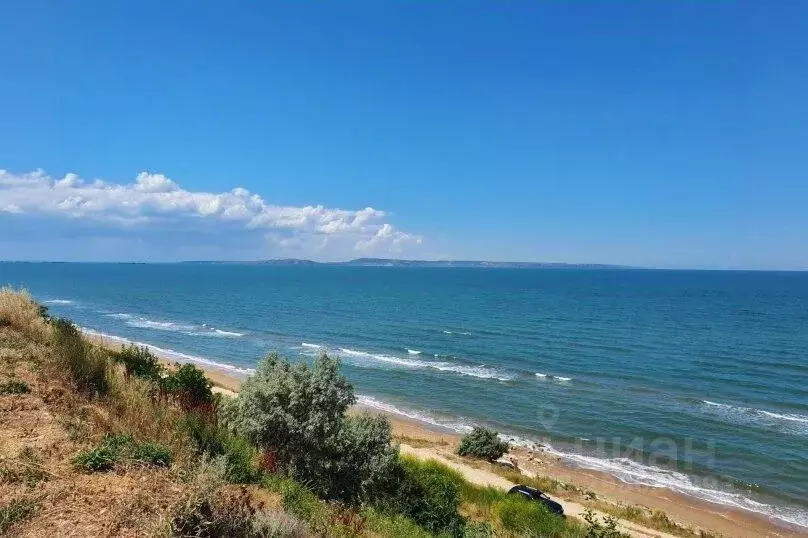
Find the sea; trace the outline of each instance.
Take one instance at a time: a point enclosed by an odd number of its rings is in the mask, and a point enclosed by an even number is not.
[[[464,433],[476,424],[491,427],[516,444],[541,447],[577,466],[605,471],[626,482],[668,488],[694,497],[767,515],[783,523],[808,528],[808,272],[685,271],[613,269],[542,269],[414,267],[282,266],[251,264],[146,264],[0,263],[0,285],[24,287],[54,315],[68,317],[88,331],[138,342],[184,362],[194,362],[246,377],[265,354],[275,351],[293,361],[310,361],[323,352],[341,359],[343,373],[353,384],[360,404],[419,420],[436,427]]]

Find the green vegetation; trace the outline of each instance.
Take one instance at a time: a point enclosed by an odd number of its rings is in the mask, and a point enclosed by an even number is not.
[[[202,370],[191,364],[184,364],[168,375],[165,379],[164,384],[166,392],[173,395],[181,404],[187,410],[195,409],[211,405],[214,399],[211,389],[212,384],[207,378]]]
[[[148,348],[131,344],[112,354],[112,358],[117,362],[123,365],[126,378],[133,376],[157,384],[164,392],[177,400],[184,408],[189,410],[211,405],[214,399],[211,389],[212,384],[207,378],[202,370],[191,364],[177,364],[173,370],[166,370],[155,355]]]
[[[15,523],[31,516],[36,510],[36,506],[33,502],[25,500],[17,500],[0,507],[0,534],[4,534]]]
[[[509,444],[499,439],[497,432],[485,428],[475,427],[473,431],[463,436],[460,443],[457,451],[460,456],[467,456],[493,461],[501,457],[509,448]]]
[[[459,484],[464,482],[459,474],[434,461],[422,461],[407,457],[401,457],[403,473],[395,495],[390,502],[391,511],[404,514],[429,531],[436,533],[444,532],[454,536],[462,535],[464,521],[458,511],[460,504]]]
[[[109,471],[119,462],[125,459],[157,466],[170,466],[172,459],[171,449],[153,442],[137,443],[130,434],[106,435],[100,445],[90,450],[80,452],[73,458],[72,463],[76,468],[88,473]]]
[[[498,520],[503,529],[520,536],[562,536],[569,535],[569,527],[563,519],[553,516],[543,504],[526,500],[520,496],[508,495],[496,504],[495,511]]]
[[[3,383],[0,384],[0,395],[5,394],[26,394],[30,393],[30,387],[26,383],[14,380]]]
[[[146,347],[141,347],[133,344],[123,348],[112,356],[114,360],[120,363],[124,366],[126,377],[134,376],[149,380],[160,380],[163,369],[157,357],[152,354]]]
[[[96,472],[104,472],[112,469],[118,460],[118,454],[108,447],[98,447],[88,451],[79,452],[72,460],[73,465],[77,468],[89,473]]]
[[[132,453],[132,458],[136,461],[156,466],[162,466],[166,467],[170,466],[172,459],[172,455],[170,449],[162,445],[155,443],[147,442],[134,446]]]
[[[263,453],[270,455],[275,472],[285,473],[306,484],[321,497],[353,504],[372,501],[386,494],[397,473],[397,449],[391,446],[390,425],[383,417],[375,416],[346,417],[346,411],[355,400],[352,386],[339,372],[339,361],[323,355],[311,366],[304,364],[293,365],[273,354],[259,363],[256,374],[242,385],[238,398],[225,400],[220,410],[225,425],[257,445]]]

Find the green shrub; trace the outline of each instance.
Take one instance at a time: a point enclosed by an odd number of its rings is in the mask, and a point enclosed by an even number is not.
[[[26,383],[14,380],[8,382],[0,384],[0,394],[26,394],[31,392],[29,387]]]
[[[193,441],[199,453],[206,453],[212,456],[220,455],[224,453],[224,445],[223,440],[228,431],[219,424],[215,413],[201,412],[190,410],[182,419],[181,426],[188,434]]]
[[[157,466],[170,466],[172,459],[172,454],[170,449],[160,444],[147,442],[135,446],[133,453],[133,459],[137,461]]]
[[[273,354],[259,364],[256,374],[244,382],[237,398],[223,400],[220,410],[225,424],[257,445],[264,453],[271,453],[280,472],[289,474],[323,497],[350,503],[369,501],[393,488],[397,466],[396,449],[390,446],[390,425],[384,418],[366,416],[346,419],[345,412],[355,400],[352,386],[339,372],[339,361],[323,355],[311,366],[305,364],[293,365]]]
[[[479,458],[491,461],[498,459],[508,450],[509,446],[507,442],[500,441],[497,432],[485,428],[475,427],[473,431],[463,436],[460,443],[457,451],[459,455]]]
[[[395,496],[388,503],[390,509],[408,517],[427,530],[437,533],[445,532],[453,536],[459,536],[463,534],[464,521],[458,512],[460,498],[458,484],[463,480],[455,472],[433,461],[423,462],[404,456],[401,460],[403,472],[401,476]]]
[[[183,419],[183,427],[188,433],[200,453],[213,457],[222,456],[226,464],[225,478],[230,482],[243,484],[253,483],[261,477],[256,467],[257,449],[246,437],[232,433],[218,423],[216,413],[190,411]]]
[[[257,449],[246,438],[236,435],[226,435],[222,444],[223,452],[226,462],[226,478],[229,482],[243,484],[255,482],[259,476],[254,463],[257,455]]]
[[[400,473],[397,447],[391,445],[391,427],[389,421],[383,416],[364,413],[358,416],[346,416],[341,429],[333,445],[322,447],[321,452],[313,455],[306,463],[306,468],[296,468],[296,474],[305,478],[309,486],[325,498],[334,499],[351,504],[358,504],[382,498],[393,493],[395,486],[395,476]]]
[[[165,380],[165,388],[167,392],[177,398],[185,409],[196,409],[211,405],[214,400],[213,394],[211,390],[211,383],[202,370],[191,364],[184,364],[168,375]]]
[[[323,446],[333,446],[340,430],[345,412],[355,401],[352,385],[339,373],[339,361],[323,355],[311,366],[304,364],[293,365],[276,354],[271,354],[259,363],[256,373],[244,382],[237,398],[223,401],[221,412],[228,426],[246,436],[263,450],[277,450],[279,461],[291,467],[305,467],[305,462]]]
[[[0,534],[4,534],[15,523],[31,516],[35,512],[37,507],[33,502],[26,500],[16,500],[9,503],[4,506],[0,507]]]
[[[78,469],[82,470],[89,473],[96,472],[104,472],[112,469],[119,458],[119,454],[113,449],[107,446],[101,446],[91,450],[79,452],[72,460],[73,465]]]
[[[495,506],[496,517],[503,528],[518,535],[525,536],[564,536],[568,529],[565,520],[553,514],[541,503],[531,501],[516,495],[508,495]]]
[[[52,318],[50,322],[54,330],[55,357],[70,373],[79,391],[90,397],[106,395],[110,389],[110,384],[108,379],[109,363],[105,352],[94,348],[86,342],[77,328],[71,321],[61,318]]]
[[[151,380],[156,380],[160,378],[163,371],[163,368],[156,356],[150,352],[148,348],[132,344],[123,348],[112,356],[119,362],[124,365],[126,377],[133,376]]]

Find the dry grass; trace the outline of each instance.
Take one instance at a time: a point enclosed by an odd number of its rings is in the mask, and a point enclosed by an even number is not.
[[[4,286],[0,291],[0,327],[8,325],[36,342],[43,342],[49,339],[51,332],[50,328],[43,318],[39,307],[25,290],[16,290]]]
[[[396,443],[403,444],[416,448],[423,448],[444,447],[450,444],[448,441],[442,439],[438,440],[425,439],[420,437],[413,437],[401,434],[402,435],[394,435],[392,440]]]
[[[152,385],[144,380],[136,378],[125,380],[121,368],[113,368],[110,377],[111,390],[108,396],[98,403],[105,413],[106,429],[111,432],[124,432],[132,434],[137,440],[156,442],[171,448],[176,461],[185,461],[193,456],[195,448],[187,433],[180,426],[185,415],[182,409],[175,404],[159,399]]]
[[[157,534],[182,535],[175,523],[206,526],[210,523],[225,532],[218,536],[308,536],[307,526],[280,509],[280,497],[254,487],[229,486],[223,478],[222,462],[199,461],[193,441],[183,425],[187,414],[177,403],[162,396],[154,383],[134,377],[127,378],[108,350],[91,343],[66,322],[43,319],[43,311],[26,292],[3,288],[0,292],[0,438],[0,532],[20,536],[140,536]],[[70,464],[76,454],[99,443],[107,433],[128,433],[139,443],[150,442],[167,446],[173,455],[170,469],[126,461],[108,472],[84,473]]]

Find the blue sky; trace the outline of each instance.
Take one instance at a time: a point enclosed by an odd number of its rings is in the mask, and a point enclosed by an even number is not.
[[[616,263],[668,267],[808,269],[808,5],[800,2],[429,2],[425,1],[309,2],[44,2],[33,0],[0,4],[0,244],[0,259],[120,260],[251,259],[282,257],[345,259],[362,256]]]

